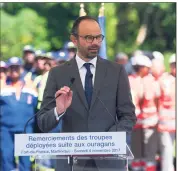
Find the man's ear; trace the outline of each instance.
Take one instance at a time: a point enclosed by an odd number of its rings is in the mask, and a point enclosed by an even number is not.
[[[77,41],[78,41],[76,37],[74,35],[70,35],[70,40],[75,44],[73,45],[77,46]]]

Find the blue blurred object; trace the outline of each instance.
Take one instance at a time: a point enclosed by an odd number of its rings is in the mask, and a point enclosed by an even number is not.
[[[101,44],[101,47],[99,52],[99,56],[105,59],[107,59],[107,55],[106,44],[106,38],[104,38]],[[98,17],[98,21],[103,35],[105,36],[105,16],[100,16],[102,17]]]
[[[22,59],[18,57],[13,57],[9,58],[7,65],[8,63],[8,67],[13,65],[17,65],[21,66],[23,63]]]
[[[52,52],[54,53],[54,57],[56,61],[61,61],[62,60],[67,61],[68,59],[67,51],[65,50],[59,50],[61,51]]]

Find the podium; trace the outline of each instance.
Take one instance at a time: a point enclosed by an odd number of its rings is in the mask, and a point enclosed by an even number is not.
[[[59,133],[37,134],[15,134],[15,156],[33,156],[35,159],[35,171],[44,171],[38,167],[38,163],[49,159],[56,163],[58,169],[60,167],[59,171],[81,171],[85,170],[90,171],[94,170],[93,167],[97,167],[97,171],[128,171],[128,160],[135,159],[129,147],[126,142],[126,132],[86,132],[80,133]]]

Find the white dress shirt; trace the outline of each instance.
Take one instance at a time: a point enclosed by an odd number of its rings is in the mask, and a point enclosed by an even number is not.
[[[88,62],[86,62],[76,55],[76,60],[80,76],[83,87],[84,89],[85,82],[85,78],[87,70],[86,70],[85,66],[82,66],[86,63],[90,63],[93,65],[90,65],[90,69],[92,74],[93,74],[92,81],[94,86],[95,73],[96,67],[97,57],[94,58]]]
[[[85,66],[82,66],[86,63],[90,63],[93,65],[90,65],[90,68],[91,72],[93,75],[92,79],[93,85],[94,86],[95,75],[96,67],[97,57],[96,57],[92,59],[88,62],[86,62],[83,60],[77,55],[76,56],[76,60],[80,76],[83,88],[84,88],[85,84],[85,78],[87,70],[86,70]],[[57,121],[64,115],[66,111],[62,114],[60,115],[57,114],[57,111],[55,106],[54,111],[54,113]]]

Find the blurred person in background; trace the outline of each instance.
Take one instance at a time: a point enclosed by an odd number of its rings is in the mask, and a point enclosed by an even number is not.
[[[148,75],[151,64],[151,63],[148,59],[147,61],[147,57],[139,53],[138,55],[138,53],[130,59],[133,67],[135,71],[135,73],[129,76],[129,78],[131,89],[132,96],[134,104],[135,104],[136,110],[135,110],[137,118],[137,122],[135,126],[134,127],[131,139],[131,148],[135,157],[135,158],[132,162],[131,166],[133,171],[141,171],[145,169],[145,160],[143,160],[144,158],[144,146],[143,139],[144,141],[143,131],[143,127],[142,108],[141,103],[142,101],[144,92],[143,87],[143,76],[144,78],[147,74]]]
[[[161,52],[157,51],[153,51],[152,53],[153,59],[157,59],[163,62],[164,64],[164,56]]]
[[[164,57],[162,53],[157,51],[155,51],[153,52],[153,56],[154,58],[152,60],[152,65],[151,72],[155,79],[156,80],[158,80],[165,71],[164,61]]]
[[[156,165],[155,158],[157,151],[157,146],[155,142],[157,142],[156,126],[158,121],[157,105],[156,100],[159,95],[159,90],[155,81],[154,80],[153,76],[149,74],[151,66],[152,66],[151,61],[147,56],[143,55],[136,55],[132,60],[133,65],[135,69],[136,73],[137,76],[135,80],[130,76],[131,87],[135,87],[134,95],[137,94],[136,112],[137,114],[137,122],[134,128],[134,130],[132,136],[132,145],[133,154],[135,155],[135,159],[132,163],[132,167],[134,171],[136,170],[155,171],[156,171]]]
[[[45,64],[45,68],[47,64],[48,65],[49,65],[48,71],[47,68],[45,74],[42,75],[38,90],[38,100],[37,111],[41,110],[40,109],[43,98],[44,91],[46,84],[49,72],[50,69],[58,65],[61,65],[66,62],[67,59],[65,58],[66,54],[64,51],[60,51],[57,53],[49,53],[46,55],[51,56],[50,60],[47,60]],[[55,163],[54,159],[50,159],[50,156],[49,159],[37,160],[37,164],[39,168],[43,170],[47,170],[54,169],[55,165]],[[59,133],[61,129],[62,125],[62,120],[60,120],[60,121],[56,127],[52,130],[49,132],[54,133]],[[38,126],[38,128],[35,129],[39,132],[41,132],[41,131]]]
[[[128,76],[130,84],[132,99],[135,106],[135,111],[137,119],[141,113],[140,101],[141,101],[143,94],[143,88],[141,80],[142,79],[141,75],[142,75],[140,71],[139,72],[140,66],[139,64],[144,65],[146,65],[142,57],[141,59],[143,64],[137,62],[137,60],[138,56],[135,56],[131,58],[131,63],[134,69],[135,69],[135,73],[131,74]],[[132,162],[131,160],[131,166],[133,171],[138,171],[142,170],[142,156],[143,158],[142,151],[142,143],[140,142],[144,141],[142,139],[142,126],[138,123],[138,119],[137,122],[135,126],[134,127],[131,138],[131,147],[135,158]]]
[[[42,75],[44,75],[46,71],[45,68],[45,63],[51,59],[51,54],[47,53],[43,52],[45,51],[39,50],[37,52],[36,50],[36,55],[34,67],[35,68],[32,74],[33,74],[33,78],[32,78],[34,85],[38,90],[40,82],[41,81]]]
[[[43,59],[45,60],[44,65],[44,69],[45,67],[43,74],[40,75],[36,77],[34,81],[38,91],[38,99],[37,112],[40,109],[43,96],[44,89],[46,84],[46,81],[48,77],[48,73],[50,69],[56,66],[57,66],[57,60],[55,58],[54,54],[50,52],[48,52],[44,55]]]
[[[8,93],[8,86],[6,82],[7,76],[7,67],[8,67],[6,63],[7,62],[1,61],[0,62],[0,86],[1,90],[0,97],[0,107],[1,111],[0,116],[0,121],[2,118],[2,108],[3,110],[2,106],[4,102],[3,99],[2,95],[3,96],[4,95],[4,91],[7,90]],[[0,141],[2,138],[2,128],[0,125]],[[0,158],[2,159],[2,154],[1,145],[0,148]],[[2,161],[0,163],[0,171],[2,168]]]
[[[21,72],[20,80],[21,79],[23,81],[27,81],[31,84],[33,76],[34,69],[35,57],[35,51],[33,47],[34,46],[29,45],[25,45],[27,46],[24,46],[23,51],[23,67],[20,68]],[[9,79],[6,81],[9,82]]]
[[[173,160],[173,154],[175,137],[176,127],[175,123],[177,122],[175,121],[176,115],[176,106],[175,97],[176,89],[175,91],[176,85],[176,57],[174,53],[170,58],[169,62],[170,66],[170,73],[167,73],[162,76],[159,80],[161,90],[161,94],[159,100],[159,116],[158,129],[160,137],[161,160],[161,170],[164,171],[174,171]]]
[[[50,65],[50,69],[58,65],[61,65],[66,62],[67,59],[65,57],[66,53],[62,51],[61,51],[55,55],[51,53],[49,54],[48,53],[48,57],[50,55],[51,56],[51,60],[46,60],[48,61],[44,64],[46,64]],[[43,95],[46,84],[47,78],[48,78],[49,70],[47,71],[46,69],[46,71],[42,76],[41,74],[41,78],[39,84],[38,91],[39,95],[38,96],[38,101],[37,110],[39,110],[41,106],[41,103],[43,99]],[[52,65],[50,62],[51,62],[52,59],[54,61]]]
[[[41,58],[38,60],[43,60],[44,62],[44,69],[41,75],[36,76],[34,80],[34,85],[37,89],[38,93],[38,102],[36,110],[37,113],[40,110],[41,104],[43,98],[43,94],[46,83],[48,77],[48,73],[50,69],[58,65],[58,56],[55,55],[55,53],[49,52],[48,52],[44,54],[40,54],[37,58]],[[35,126],[35,132],[41,132],[41,131],[38,126],[37,123],[36,124],[37,120],[37,119],[36,117],[35,124],[36,122]]]
[[[36,55],[34,66],[35,66],[34,69],[35,67],[33,75],[34,74],[37,76],[42,75],[45,71],[44,65],[46,61],[46,57],[47,59],[46,54],[45,52],[41,50],[37,50],[35,53],[35,57]]]
[[[153,59],[152,61],[152,65],[151,72],[153,76],[155,79],[156,80],[158,80],[162,75],[165,71],[165,69],[164,62],[159,60],[160,59]]]
[[[126,65],[128,61],[128,55],[122,52],[121,52],[117,54],[115,58],[115,62],[119,64]]]
[[[45,52],[41,50],[37,50],[35,54],[36,54],[35,65],[34,72],[33,70],[33,75],[32,80],[33,78],[33,84],[36,88],[38,93],[38,100],[37,104],[36,111],[35,113],[39,111],[41,104],[41,99],[43,96],[43,92],[42,94],[43,90],[40,88],[42,88],[41,83],[41,81],[43,78],[48,69],[50,70],[52,66],[51,65],[50,61],[52,57],[52,54],[49,52],[45,53]],[[41,131],[38,126],[37,122],[37,118],[35,116],[35,123],[34,132],[37,133],[41,133]]]
[[[34,49],[31,45],[28,45],[24,46],[23,50],[23,54],[24,66],[23,66],[25,71],[28,73],[29,72],[32,70],[35,60],[35,53]]]
[[[151,73],[155,80],[158,87],[159,87],[159,80],[162,75],[166,74],[165,69],[164,61],[164,57],[162,53],[158,51],[153,51],[152,53],[153,57],[152,62]],[[160,169],[160,149],[159,138],[159,134],[158,137],[158,150],[157,148],[158,152],[157,150],[158,155],[156,156],[157,164],[157,165]]]
[[[67,55],[67,59],[70,60],[76,55],[77,49],[73,42],[69,41],[70,42],[66,42],[64,46],[64,50],[66,51]]]
[[[1,127],[1,162],[2,160],[1,169],[3,171],[9,171],[15,169],[16,169],[16,165],[14,155],[14,134],[22,133],[24,129],[24,126],[28,119],[34,115],[34,110],[36,106],[37,102],[37,93],[33,86],[30,84],[28,84],[20,79],[21,72],[20,71],[22,64],[21,59],[17,57],[13,57],[8,60],[9,77],[11,81],[9,85],[1,89],[0,101],[1,113],[1,117],[0,121]],[[25,156],[23,157],[20,156],[19,159],[18,167],[19,171],[30,171],[31,165],[29,158]],[[27,128],[27,133],[32,133],[33,131],[34,121],[30,122]]]
[[[158,118],[158,101],[160,94],[160,89],[154,77],[150,74],[150,70],[152,66],[151,60],[146,56],[145,60],[149,63],[150,63],[150,66],[144,69],[145,72],[142,80],[143,88],[143,97],[141,101],[141,113],[142,111],[141,117],[143,132],[143,155],[145,162],[145,170],[148,171],[156,171],[156,161],[155,159],[157,154],[158,148],[157,144],[158,140],[157,128]]]
[[[1,89],[5,87],[6,86],[7,72],[7,65],[4,61],[0,61],[0,85]]]
[[[44,74],[43,75],[51,69],[53,65],[56,66],[57,65],[55,59],[54,61],[53,54],[51,52],[47,52],[45,55],[45,59],[44,68]]]
[[[48,72],[52,67],[52,63],[51,65],[50,61],[46,61],[44,65],[45,67],[45,72]]]
[[[26,71],[23,73],[22,74],[23,80],[28,81],[26,80],[31,81],[33,82],[37,76],[41,75],[44,71],[44,66],[45,60],[43,59],[44,57],[45,52],[41,50],[38,50],[34,52],[34,58],[33,67],[30,69],[32,70]],[[36,86],[35,83],[34,86]]]
[[[52,68],[58,65],[57,62],[57,61],[56,57],[57,59],[56,54],[55,52],[47,52],[45,56],[46,57],[46,61],[44,65],[45,65],[45,73],[51,69]]]
[[[126,71],[128,75],[130,75],[134,73],[134,70],[132,66],[131,62],[128,58],[128,55],[125,53],[121,52],[117,54],[115,58],[115,62],[119,64],[122,64],[125,68]]]

